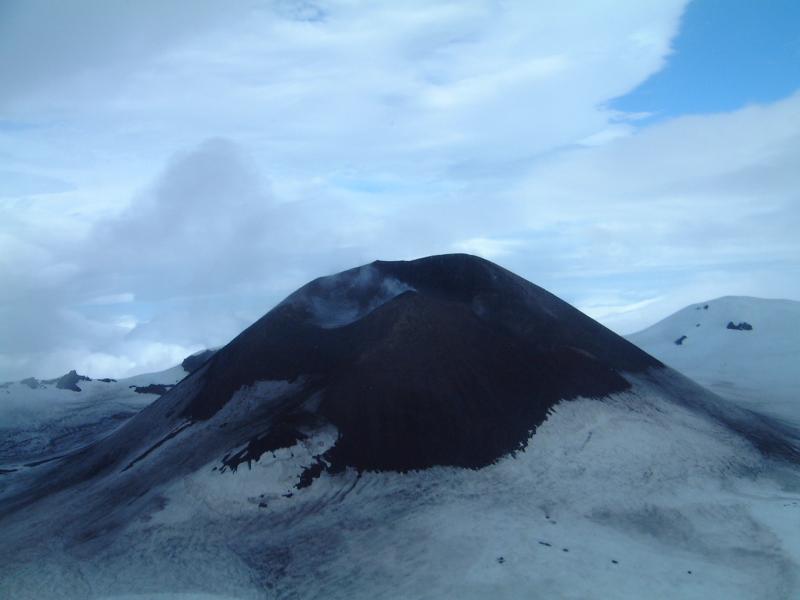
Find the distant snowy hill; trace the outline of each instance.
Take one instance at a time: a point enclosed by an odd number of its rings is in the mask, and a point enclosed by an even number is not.
[[[729,296],[686,307],[643,331],[628,336],[629,340],[660,360],[721,395],[746,406],[800,423],[800,301],[778,300]]]
[[[205,350],[186,358],[181,364],[161,372],[143,374],[120,380],[106,379],[91,379],[72,371],[59,378],[44,381],[31,378],[16,382],[0,383],[0,468],[19,462],[35,462],[68,452],[92,442],[109,433],[165,393],[190,373],[197,369],[214,353],[210,350]]]

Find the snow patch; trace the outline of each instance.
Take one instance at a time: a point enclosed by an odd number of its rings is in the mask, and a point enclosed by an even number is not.
[[[216,460],[193,474],[173,484],[163,492],[164,508],[146,518],[148,527],[158,524],[172,524],[196,518],[198,512],[207,517],[225,515],[236,516],[248,511],[286,506],[295,497],[317,492],[298,490],[297,485],[304,470],[335,444],[338,434],[334,427],[327,426],[317,430],[307,438],[290,447],[265,453],[260,459],[242,465],[236,470],[224,469],[221,461]],[[231,451],[243,450],[242,446]]]

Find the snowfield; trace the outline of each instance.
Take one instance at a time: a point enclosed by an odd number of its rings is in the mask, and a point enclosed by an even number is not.
[[[186,371],[179,365],[161,372],[141,375],[117,381],[90,380],[78,382],[80,392],[57,388],[54,383],[42,384],[34,388],[20,382],[9,383],[0,388],[0,469],[14,468],[18,463],[39,461],[59,455],[89,443],[109,433],[159,397],[158,393],[136,393],[135,386],[145,387],[152,384],[174,385],[187,375]]]
[[[689,306],[644,330],[628,336],[629,340],[660,360],[720,395],[740,404],[800,425],[800,301],[775,300],[746,297],[724,297]],[[753,330],[728,329],[729,324],[748,323]],[[674,342],[685,336],[680,345]]]
[[[487,598],[553,597],[564,598],[792,598],[800,595],[800,475],[794,465],[768,460],[739,436],[666,398],[646,377],[632,391],[601,400],[579,399],[558,404],[522,452],[479,470],[440,467],[411,473],[322,474],[309,488],[295,489],[301,470],[336,439],[335,431],[323,428],[312,437],[231,472],[216,461],[149,494],[149,507],[116,531],[100,532],[79,540],[50,535],[30,537],[30,527],[46,515],[28,515],[29,521],[4,526],[4,550],[16,535],[29,539],[25,554],[2,554],[0,594],[15,598],[61,597],[68,598],[200,594],[215,598]],[[47,505],[47,520],[68,523],[70,510],[52,519],[59,506]]]

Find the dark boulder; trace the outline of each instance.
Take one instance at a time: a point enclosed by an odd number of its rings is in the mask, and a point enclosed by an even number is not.
[[[169,391],[175,385],[169,384],[150,384],[145,386],[131,386],[136,393],[147,394],[154,394],[163,395]]]
[[[82,391],[80,387],[76,384],[81,381],[92,381],[89,377],[77,374],[76,370],[72,370],[60,378],[56,382],[56,387],[59,389],[64,389],[78,392]]]
[[[181,364],[183,369],[188,373],[191,374],[205,364],[217,351],[207,349],[198,353],[191,355],[183,360]]]

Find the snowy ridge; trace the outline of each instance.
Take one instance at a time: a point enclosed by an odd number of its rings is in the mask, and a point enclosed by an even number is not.
[[[13,468],[17,463],[35,461],[65,453],[87,444],[112,431],[159,397],[159,393],[140,393],[135,389],[150,386],[171,386],[176,384],[187,374],[179,365],[161,372],[138,375],[118,381],[100,380],[80,381],[80,392],[57,388],[55,383],[40,383],[35,389],[21,382],[7,383],[0,390],[0,468]]]
[[[800,423],[800,308],[800,302],[788,300],[774,300],[746,297],[725,297],[689,306],[642,331],[628,336],[629,340],[657,358],[717,393],[744,405],[796,423]],[[730,329],[729,323],[750,325],[752,330]]]

